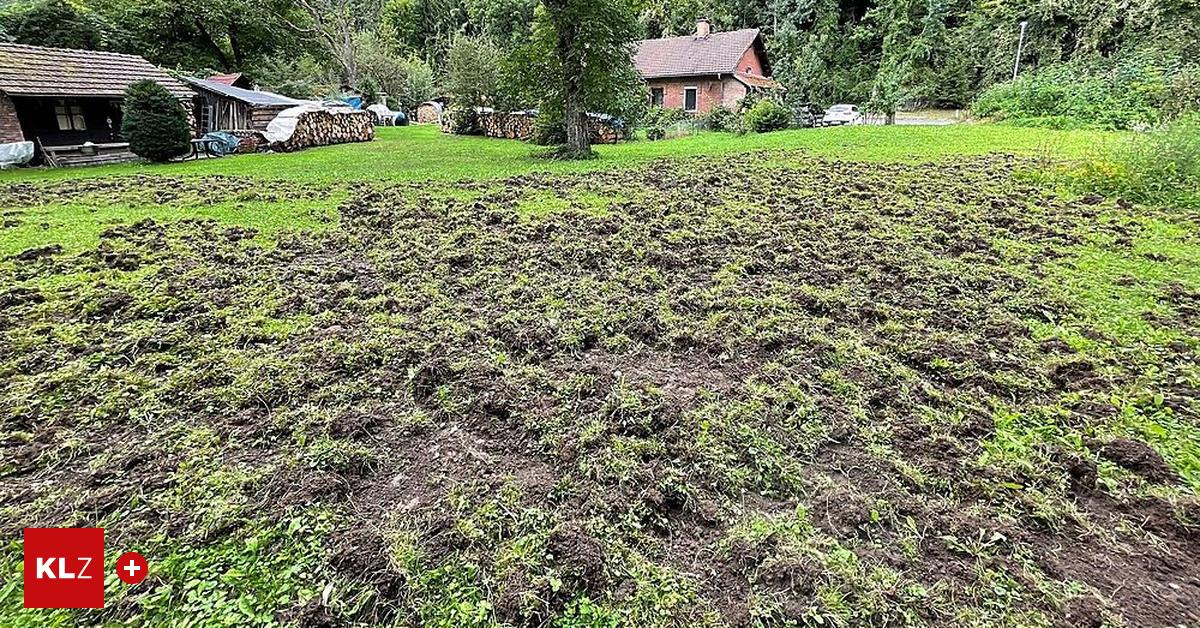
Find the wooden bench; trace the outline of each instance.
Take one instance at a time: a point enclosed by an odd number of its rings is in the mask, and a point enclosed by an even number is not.
[[[56,146],[41,146],[42,157],[46,164],[53,167],[59,167],[85,165],[97,165],[119,163],[140,159],[130,151],[128,143],[102,143],[100,144],[91,144]]]

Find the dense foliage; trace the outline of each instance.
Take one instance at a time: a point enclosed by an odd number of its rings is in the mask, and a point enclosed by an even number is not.
[[[191,134],[186,111],[177,99],[158,83],[150,80],[142,80],[131,85],[126,92],[122,125],[122,133],[132,152],[151,161],[163,162],[187,153],[190,147]]]
[[[1121,129],[1154,125],[1200,106],[1200,65],[1169,70],[1146,58],[1130,57],[1117,61],[1105,59],[1054,65],[1022,75],[1017,80],[995,85],[984,92],[973,106],[974,112],[979,115],[1047,126],[1092,126]]]

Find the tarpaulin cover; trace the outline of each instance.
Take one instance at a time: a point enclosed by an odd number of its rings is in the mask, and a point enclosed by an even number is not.
[[[315,103],[308,103],[283,110],[269,123],[265,133],[266,137],[271,144],[289,141],[294,133],[297,125],[304,114],[323,110],[331,114],[354,114],[357,110],[344,106],[332,106]]]
[[[205,134],[202,139],[208,141],[208,148],[211,153],[224,156],[234,153],[240,143],[240,139],[232,134],[225,132],[217,131]]]
[[[0,168],[5,168],[17,165],[22,165],[29,162],[34,157],[34,142],[21,142],[0,144]]]

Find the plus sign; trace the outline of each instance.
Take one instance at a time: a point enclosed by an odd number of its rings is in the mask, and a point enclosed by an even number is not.
[[[127,584],[137,584],[146,578],[148,571],[148,565],[144,557],[136,552],[128,552],[118,557],[117,563],[117,575],[121,580]]]

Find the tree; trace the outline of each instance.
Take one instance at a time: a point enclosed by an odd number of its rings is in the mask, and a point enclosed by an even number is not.
[[[565,145],[555,154],[565,158],[584,158],[592,156],[588,112],[608,113],[626,118],[628,123],[633,124],[638,111],[645,106],[644,85],[633,63],[632,42],[638,37],[639,31],[633,7],[628,0],[544,0],[536,15],[531,42],[514,55],[510,80],[519,85],[523,94],[540,105],[539,116],[562,121],[565,131]]]
[[[470,134],[479,133],[478,117],[475,110],[480,107],[495,107],[507,104],[501,96],[501,62],[504,52],[485,38],[461,35],[453,41],[448,57],[447,91],[452,98],[452,116],[455,132]]]
[[[42,0],[24,8],[15,10],[0,17],[0,30],[6,30],[13,41],[29,45],[81,49],[97,49],[103,44],[109,33],[109,25],[96,13],[63,0]]]
[[[128,143],[132,152],[151,161],[164,162],[189,152],[191,133],[186,112],[180,102],[161,85],[151,80],[141,80],[130,85],[125,94],[122,134]]]
[[[379,23],[382,7],[378,0],[295,0],[295,7],[303,19],[298,19],[288,14],[279,14],[282,20],[293,30],[302,35],[315,37],[341,69],[343,83],[355,87],[360,81],[358,40],[360,33],[370,31]]]
[[[374,33],[363,33],[358,43],[360,72],[367,78],[371,79],[404,111],[410,111],[433,96],[433,76],[432,69],[420,59],[415,56],[402,57],[392,52],[380,36]]]

